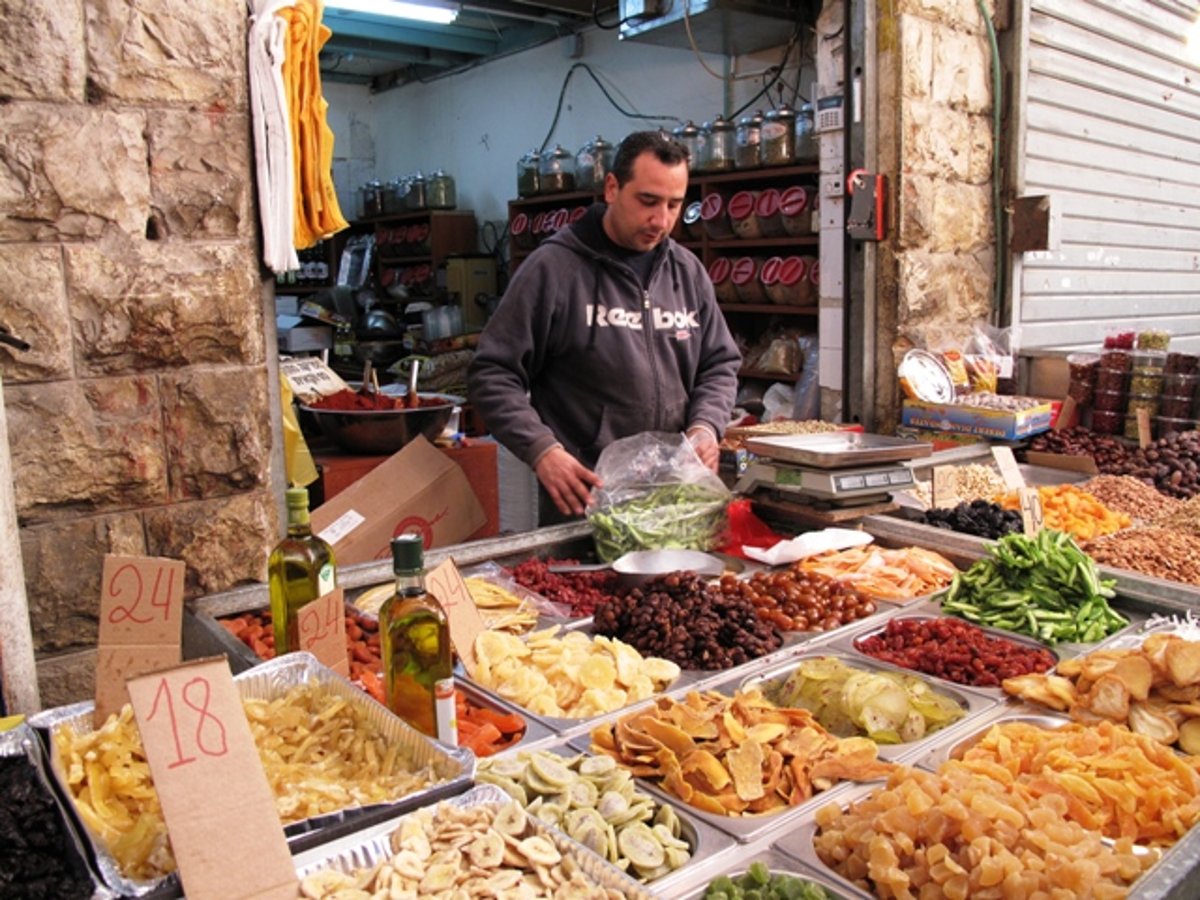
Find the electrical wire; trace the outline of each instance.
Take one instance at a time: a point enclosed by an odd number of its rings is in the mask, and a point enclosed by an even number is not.
[[[567,88],[575,71],[582,68],[593,80],[604,96],[617,111],[628,118],[657,121],[672,121],[678,123],[683,121],[676,116],[643,114],[624,109],[612,96],[608,89],[591,68],[589,64],[582,62],[576,62],[570,68],[566,74],[560,89],[555,111],[552,121],[545,138],[539,148],[539,153],[545,150],[559,122]]]
[[[602,30],[615,30],[632,21],[639,21],[652,17],[647,14],[641,14],[620,18],[616,23],[610,24],[606,24],[601,21],[599,17],[599,0],[593,0],[591,8],[592,19],[595,25]]]
[[[775,67],[773,75],[759,91],[737,110],[730,114],[729,119],[734,120],[765,95],[768,95],[769,90],[781,77],[787,60],[802,30],[801,24],[797,22],[791,38],[785,50],[782,63]]]

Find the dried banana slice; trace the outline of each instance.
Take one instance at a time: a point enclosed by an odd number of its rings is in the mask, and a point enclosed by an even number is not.
[[[519,849],[532,864],[545,866],[552,866],[561,860],[562,856],[549,839],[539,835],[535,835],[520,841]]]
[[[332,869],[325,869],[304,877],[301,881],[301,895],[308,900],[321,900],[336,891],[355,887],[355,880],[351,875]]]
[[[496,813],[491,826],[500,834],[516,836],[521,834],[526,830],[527,820],[525,811],[518,802],[512,802],[500,807]]]
[[[489,831],[475,838],[471,843],[466,846],[465,851],[472,864],[481,868],[490,869],[499,866],[503,858],[504,850],[504,841],[498,832],[489,829]]]

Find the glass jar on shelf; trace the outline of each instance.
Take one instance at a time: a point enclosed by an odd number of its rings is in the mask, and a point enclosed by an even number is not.
[[[540,192],[539,170],[540,160],[540,154],[535,150],[530,150],[519,159],[517,165],[517,188],[518,196],[524,198],[535,196]]]
[[[689,157],[688,166],[690,171],[699,171],[702,157],[703,146],[702,133],[701,129],[690,120],[673,130],[673,137],[688,151]]]
[[[574,156],[560,145],[556,144],[554,148],[541,154],[539,165],[539,186],[541,195],[567,192],[575,190]]]
[[[427,188],[427,200],[429,209],[448,210],[456,209],[456,186],[454,178],[440,167],[431,174]]]
[[[605,178],[612,166],[615,150],[612,143],[597,135],[580,149],[575,158],[575,176],[576,189],[597,192],[603,190]]]
[[[735,125],[731,122],[719,115],[704,126],[705,135],[702,159],[702,170],[715,172],[732,170],[735,166]]]
[[[428,183],[421,171],[416,171],[409,180],[409,188],[405,200],[406,208],[410,211],[419,211],[428,208]]]
[[[736,127],[735,140],[735,167],[739,169],[756,167],[760,165],[760,147],[764,117],[760,110],[752,114],[748,114],[739,119]]]
[[[372,218],[384,215],[384,194],[382,182],[373,179],[363,184],[360,190],[361,203],[360,203],[361,218]]]
[[[815,119],[812,103],[805,103],[800,106],[795,118],[795,159],[799,162],[806,162],[816,160],[819,156],[819,146],[815,128]]]
[[[764,166],[790,165],[795,160],[795,126],[796,112],[785,104],[777,108],[770,110],[764,115],[761,127],[761,139],[759,149],[759,163]]]

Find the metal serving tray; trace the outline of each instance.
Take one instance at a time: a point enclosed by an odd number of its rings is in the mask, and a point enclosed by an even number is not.
[[[526,730],[520,741],[494,755],[499,755],[516,750],[534,749],[548,743],[553,743],[556,739],[556,734],[538,720],[519,710],[498,702],[492,695],[460,676],[456,676],[455,681],[456,690],[462,693],[465,698],[478,705],[490,708],[502,713],[517,713],[525,720]]]
[[[759,456],[781,461],[821,468],[834,468],[910,460],[927,456],[932,452],[932,444],[914,442],[894,437],[856,432],[839,431],[813,434],[784,435],[748,438],[745,442],[746,449]]]
[[[467,790],[474,776],[475,758],[469,751],[447,747],[430,739],[388,711],[346,679],[321,664],[310,653],[292,653],[267,662],[233,677],[242,698],[272,700],[285,694],[289,689],[302,684],[320,684],[350,703],[361,706],[370,721],[399,746],[418,767],[431,766],[442,781],[389,802],[350,808],[285,825],[284,830],[293,852],[309,848],[386,817],[390,817]],[[70,724],[79,734],[93,731],[94,702],[87,701],[40,712],[29,719],[30,725],[42,733],[51,750],[51,767],[63,796],[72,797],[53,740],[54,733]],[[89,829],[83,828],[105,884],[122,895],[163,897],[179,896],[178,878],[175,874],[153,881],[132,880],[123,875],[116,860]]]
[[[725,875],[734,878],[741,877],[754,862],[764,862],[772,874],[784,874],[797,876],[822,887],[834,900],[857,900],[870,896],[858,891],[851,892],[835,882],[826,872],[820,871],[780,850],[767,841],[759,841],[752,845],[743,845],[733,858],[723,857],[713,860],[706,860],[706,865],[697,868],[688,881],[675,886],[670,893],[655,891],[655,895],[683,900],[703,900],[707,887],[715,878]]]
[[[645,885],[649,889],[655,893],[669,892],[675,886],[691,878],[694,870],[714,858],[723,858],[733,851],[737,845],[728,834],[707,824],[696,817],[692,808],[679,801],[665,803],[660,797],[652,796],[656,803],[671,807],[681,822],[681,837],[688,842],[691,848],[691,859],[681,867]],[[566,758],[578,755],[593,755],[574,746],[567,740],[561,740],[556,744],[531,749],[549,751]],[[639,790],[644,787],[638,782]],[[503,790],[498,784],[493,786]]]
[[[936,770],[943,762],[961,757],[964,752],[980,740],[995,726],[1010,723],[1020,723],[1048,730],[1054,730],[1073,723],[1069,716],[1024,704],[1019,704],[1003,708],[985,721],[978,722],[973,729],[959,732],[953,739],[931,748],[920,758],[919,763],[924,769]]]
[[[722,816],[692,807],[651,779],[640,777],[635,778],[640,788],[653,795],[660,801],[688,811],[692,816],[729,835],[741,844],[752,842],[775,830],[786,829],[821,805],[830,797],[836,796],[848,786],[857,786],[856,783],[838,783],[825,791],[821,791],[805,802],[773,813],[744,816]],[[569,746],[583,752],[590,752],[591,740],[589,735],[580,735],[570,739]]]
[[[980,715],[995,707],[998,701],[986,695],[905,669],[888,665],[860,655],[853,655],[833,650],[815,650],[798,655],[785,663],[765,669],[741,679],[736,688],[743,689],[754,686],[760,687],[766,695],[773,686],[780,685],[805,660],[821,658],[834,658],[857,670],[899,674],[918,678],[940,695],[948,697],[956,702],[964,713],[961,717],[943,728],[929,733],[915,741],[893,745],[883,744],[877,745],[879,758],[892,762],[903,762],[924,753],[932,742],[944,735],[958,731],[969,722],[977,721]]]
[[[400,817],[376,824],[372,827],[343,837],[335,842],[295,855],[294,861],[298,878],[302,879],[319,871],[333,869],[348,873],[370,868],[393,857],[389,839],[405,819]],[[529,815],[529,829],[549,839],[564,857],[571,857],[595,885],[615,890],[630,900],[649,900],[652,896],[646,889],[623,872],[555,829]],[[487,806],[496,807],[509,803],[510,798],[503,790],[490,785],[481,785],[445,802],[457,809],[469,809]]]
[[[982,686],[963,684],[878,659],[858,649],[857,642],[863,639],[881,634],[886,630],[889,620],[927,620],[952,617],[940,613],[934,604],[917,611],[907,609],[885,621],[874,623],[864,628],[848,632],[830,645],[832,649],[840,650],[855,657],[920,675],[936,683],[979,693],[1000,700],[1008,697],[1000,686]],[[1030,637],[970,623],[979,628],[988,636],[1009,641],[1023,647],[1047,650],[1057,661],[1073,654],[1063,652],[1062,645],[1050,647]]]

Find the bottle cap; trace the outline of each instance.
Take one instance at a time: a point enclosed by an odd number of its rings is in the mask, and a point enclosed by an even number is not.
[[[285,491],[286,504],[289,509],[303,509],[307,510],[309,502],[308,492],[305,487],[290,487]]]
[[[417,534],[402,534],[393,538],[391,542],[394,571],[415,571],[423,568],[423,538]]]

